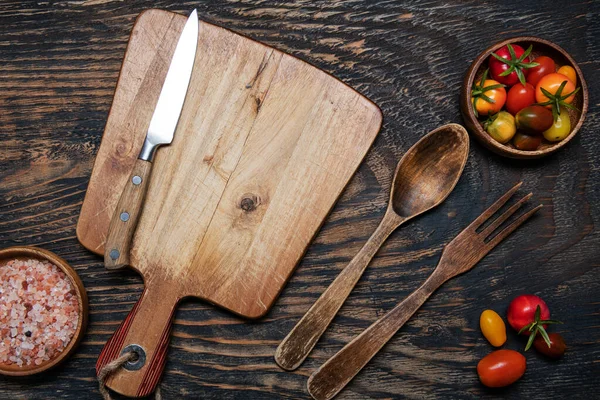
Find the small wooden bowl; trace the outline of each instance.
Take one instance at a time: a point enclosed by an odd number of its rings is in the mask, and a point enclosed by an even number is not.
[[[67,276],[70,280],[76,292],[79,306],[79,318],[76,330],[68,346],[56,357],[45,362],[40,365],[27,366],[7,365],[0,363],[0,374],[12,376],[26,376],[40,373],[49,369],[59,364],[69,357],[75,350],[81,339],[85,331],[87,325],[88,309],[88,301],[85,289],[79,277],[66,261],[49,251],[35,247],[25,246],[17,246],[0,250],[0,269],[7,262],[14,259],[28,260],[29,259],[36,259],[42,261],[47,260],[61,269]]]
[[[535,37],[516,37],[501,41],[488,48],[479,55],[470,66],[464,79],[460,97],[460,107],[462,116],[469,131],[484,147],[502,156],[517,159],[532,159],[544,157],[557,151],[568,143],[578,132],[584,120],[588,107],[588,89],[582,73],[577,64],[565,50],[550,41]],[[572,129],[570,134],[560,142],[551,143],[544,140],[538,149],[534,151],[525,151],[516,149],[511,142],[502,144],[494,140],[484,129],[474,114],[471,99],[471,90],[475,81],[479,79],[488,66],[488,60],[491,54],[509,43],[519,45],[525,49],[533,45],[532,53],[533,58],[544,55],[553,59],[558,66],[569,65],[575,69],[577,76],[577,87],[581,87],[572,104],[581,111],[568,110]]]

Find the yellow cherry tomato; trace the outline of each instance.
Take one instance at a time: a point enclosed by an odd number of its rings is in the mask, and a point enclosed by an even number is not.
[[[487,125],[486,130],[494,140],[504,144],[511,140],[515,134],[517,130],[515,119],[511,114],[505,111],[500,111],[495,117],[493,121]]]
[[[545,139],[551,142],[556,142],[560,141],[564,139],[570,134],[571,130],[571,125],[569,115],[567,110],[565,107],[561,107],[561,111],[557,119],[549,129],[543,132],[543,135]]]
[[[482,312],[480,319],[480,328],[484,336],[493,346],[498,347],[503,345],[506,341],[506,327],[504,322],[500,316],[496,312],[492,310],[486,310]]]
[[[576,86],[577,86],[577,77],[576,72],[574,68],[568,65],[567,65],[560,67],[557,72],[558,73],[564,75]]]

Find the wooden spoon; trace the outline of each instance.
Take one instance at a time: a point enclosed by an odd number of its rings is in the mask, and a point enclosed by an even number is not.
[[[278,365],[287,370],[293,370],[299,367],[308,355],[341,307],[374,256],[390,234],[402,224],[410,219],[431,209],[443,202],[454,188],[465,166],[469,150],[469,139],[466,130],[458,124],[448,124],[434,130],[420,140],[402,157],[397,166],[394,178],[388,207],[383,219],[373,234],[359,252],[337,277],[282,342],[275,353],[275,359]]]

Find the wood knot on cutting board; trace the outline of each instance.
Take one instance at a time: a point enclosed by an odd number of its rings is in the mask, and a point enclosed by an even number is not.
[[[243,195],[242,195],[238,205],[243,211],[247,212],[251,212],[255,210],[260,204],[260,198],[256,195],[251,193],[247,193]]]

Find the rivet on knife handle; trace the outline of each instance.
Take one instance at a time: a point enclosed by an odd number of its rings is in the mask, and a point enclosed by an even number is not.
[[[105,267],[108,269],[118,269],[130,264],[129,256],[131,243],[142,210],[151,171],[152,163],[141,159],[137,159],[134,166],[132,173],[126,184],[116,208],[109,227],[107,239],[105,243]]]

